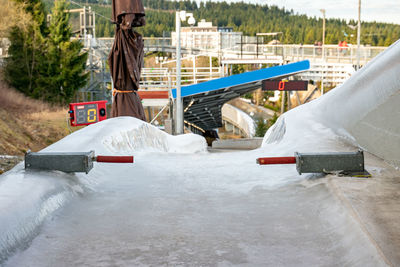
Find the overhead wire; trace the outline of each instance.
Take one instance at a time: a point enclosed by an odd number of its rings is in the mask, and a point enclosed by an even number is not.
[[[106,19],[107,20],[111,22],[113,21],[111,19],[106,17],[101,14],[98,13],[93,10],[91,11],[96,14],[96,15]],[[82,8],[85,8],[85,6],[78,3],[72,0],[68,0],[69,2]]]

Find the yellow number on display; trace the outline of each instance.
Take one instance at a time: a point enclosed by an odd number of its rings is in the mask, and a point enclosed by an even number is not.
[[[88,109],[87,112],[88,116],[87,121],[90,122],[95,122],[96,120],[96,116],[97,112],[96,109]]]

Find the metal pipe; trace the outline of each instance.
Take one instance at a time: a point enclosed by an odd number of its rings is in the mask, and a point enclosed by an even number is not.
[[[183,109],[181,95],[181,28],[180,13],[178,10],[176,13],[176,37],[177,42],[176,47],[176,59],[177,57],[176,64],[176,93],[177,91],[176,100],[176,111],[175,130],[176,134],[183,134]]]
[[[152,124],[158,117],[169,105],[170,104],[168,104],[164,106],[158,113],[151,121],[150,124]]]
[[[361,19],[360,21],[361,13],[361,0],[359,0],[358,9],[358,21],[357,38],[357,62],[356,69],[357,71],[360,67],[360,43],[361,25]]]
[[[261,165],[280,164],[296,164],[296,157],[267,157],[263,158],[260,158],[256,159],[256,162]]]
[[[134,157],[132,156],[102,156],[98,155],[100,156],[96,156],[95,160],[96,162],[111,163],[134,163]]]
[[[326,10],[324,9],[320,9],[321,13],[322,11],[323,17],[323,29],[322,46],[322,55],[324,61],[325,59],[325,26],[326,14]]]

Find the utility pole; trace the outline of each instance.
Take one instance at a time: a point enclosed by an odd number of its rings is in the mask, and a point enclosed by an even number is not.
[[[356,69],[357,71],[360,67],[360,43],[361,25],[361,19],[360,21],[361,13],[361,0],[359,0],[358,3],[358,22],[357,39],[357,62]]]
[[[184,114],[181,93],[181,20],[186,22],[187,17],[189,17],[188,21],[189,25],[193,26],[195,24],[195,20],[192,13],[185,13],[187,12],[182,10],[180,11],[176,11],[176,105],[176,109],[175,130],[176,134],[184,134]]]
[[[323,72],[322,70],[321,87],[321,95],[325,94],[324,93],[324,80],[325,62],[325,26],[326,10],[324,9],[320,9],[323,15],[323,29],[322,46],[322,56],[324,67]]]
[[[323,17],[323,27],[322,44],[322,54],[324,60],[325,58],[325,28],[326,24],[325,26],[326,16],[326,10],[324,9],[320,9],[321,13],[322,11]]]
[[[181,35],[181,22],[180,13],[178,10],[176,13],[176,94],[177,92],[176,99],[176,109],[175,128],[176,134],[183,134],[183,112],[181,94]]]

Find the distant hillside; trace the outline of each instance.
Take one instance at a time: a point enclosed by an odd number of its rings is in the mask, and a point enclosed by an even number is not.
[[[143,0],[146,10],[147,24],[144,28],[139,29],[147,38],[152,36],[159,37],[163,36],[163,31],[168,32],[174,30],[175,17],[174,10],[179,9],[183,9],[194,13],[196,20],[205,19],[208,21],[212,21],[214,25],[233,27],[235,31],[241,31],[246,35],[254,36],[257,32],[284,32],[279,38],[282,43],[295,43],[312,44],[316,41],[321,41],[322,37],[322,19],[298,14],[293,10],[287,10],[273,6],[242,3],[211,2],[201,2],[199,6],[193,1]],[[364,22],[362,25],[362,33],[361,40],[362,44],[367,44],[375,46],[387,46],[400,38],[400,25],[394,24]],[[340,40],[345,40],[350,43],[356,43],[356,30],[354,30],[347,25],[345,20],[335,19],[327,19],[326,24],[326,44],[337,44]],[[107,20],[111,15],[110,5],[106,5],[112,0],[88,0],[94,10],[107,18],[99,17],[96,18],[97,26],[97,36],[113,36],[114,28]],[[44,0],[49,7],[55,0]],[[87,0],[75,1],[85,5]],[[350,25],[356,25],[356,21],[350,21]],[[77,6],[72,3],[71,7],[76,8]]]

